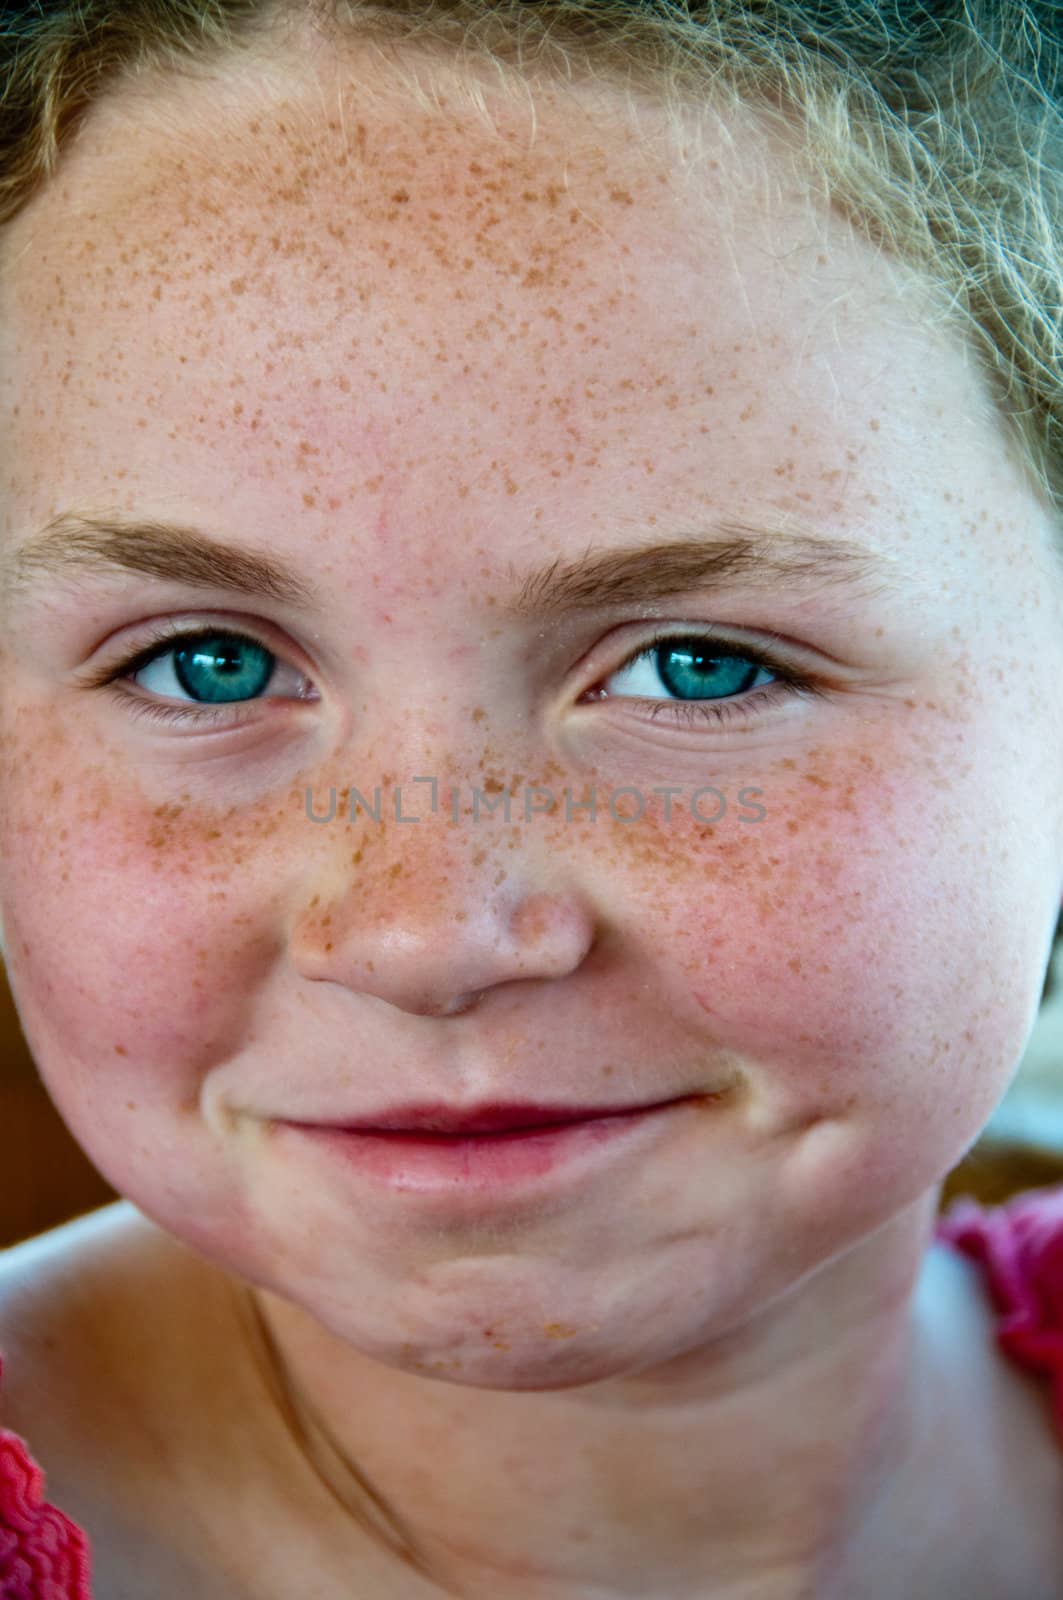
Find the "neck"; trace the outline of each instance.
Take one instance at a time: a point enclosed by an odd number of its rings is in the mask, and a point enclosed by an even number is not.
[[[721,1338],[650,1369],[558,1390],[486,1389],[428,1378],[364,1358],[296,1306],[260,1289],[252,1293],[261,1339],[274,1373],[273,1398],[307,1467],[328,1484],[337,1511],[332,1534],[364,1543],[366,1534],[443,1593],[474,1600],[641,1596],[772,1596],[874,1594],[873,1573],[899,1593],[898,1551],[928,1561],[907,1535],[948,1522],[952,1485],[941,1473],[941,1439],[956,1460],[958,1417],[971,1414],[958,1390],[963,1374],[944,1330],[940,1299],[950,1270],[941,1252],[927,1249],[936,1209],[936,1194]]]

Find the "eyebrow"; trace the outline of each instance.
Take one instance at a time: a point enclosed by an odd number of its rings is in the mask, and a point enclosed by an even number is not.
[[[702,530],[615,548],[589,547],[582,557],[553,560],[524,579],[513,597],[502,602],[501,612],[512,620],[540,620],[623,605],[643,606],[694,591],[739,582],[757,592],[777,590],[782,584],[809,589],[839,583],[877,593],[895,591],[896,557],[847,540],[781,528],[770,530],[729,518]],[[130,573],[206,589],[222,589],[303,609],[327,610],[327,597],[305,581],[296,569],[263,549],[236,549],[191,526],[107,515],[103,517],[66,512],[52,519],[41,533],[17,548],[3,567],[3,589],[14,597],[50,579]]]
[[[897,557],[845,539],[783,529],[769,530],[732,519],[717,522],[711,530],[615,549],[593,549],[573,561],[559,558],[528,578],[503,611],[516,619],[539,618],[618,605],[641,605],[666,600],[700,589],[711,589],[739,583],[757,593],[777,592],[782,585],[807,590],[838,584],[869,595],[897,592]]]
[[[114,516],[88,516],[66,511],[51,520],[42,532],[18,548],[4,564],[2,581],[5,593],[16,596],[49,580],[86,576],[110,578],[123,572],[205,588],[218,588],[305,608],[320,604],[320,597],[294,570],[264,551],[238,550],[191,526]]]

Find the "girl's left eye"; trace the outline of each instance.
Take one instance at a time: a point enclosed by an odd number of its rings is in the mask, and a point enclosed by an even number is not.
[[[92,687],[111,685],[134,705],[133,714],[156,720],[235,725],[232,710],[262,697],[266,690],[285,698],[304,699],[308,697],[308,679],[285,663],[253,636],[217,626],[192,630],[159,632],[153,641],[89,681]],[[124,678],[153,693],[171,697],[190,696],[186,704],[168,705],[140,700],[117,686]],[[291,692],[283,694],[285,675]]]
[[[654,636],[585,698],[592,699],[632,699],[655,702],[649,717],[690,726],[754,720],[760,711],[786,698],[796,696],[826,698],[826,690],[811,677],[785,665],[756,647],[729,642],[710,634],[662,632]],[[765,671],[777,681],[767,687],[754,681]]]

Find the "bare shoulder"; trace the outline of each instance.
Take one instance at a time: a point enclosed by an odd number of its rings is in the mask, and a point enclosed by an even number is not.
[[[42,1300],[74,1281],[79,1271],[92,1276],[144,1257],[147,1250],[155,1250],[169,1238],[127,1201],[118,1201],[0,1251],[0,1306],[7,1308]]]
[[[94,1592],[108,1600],[270,1600],[307,1591],[319,1553],[321,1519],[335,1510],[320,1480],[305,1467],[277,1415],[263,1405],[262,1378],[245,1344],[231,1278],[162,1231],[123,1201],[0,1254],[0,1353],[5,1358],[0,1394],[0,1425],[22,1435],[45,1474],[46,1496],[85,1530],[90,1540]],[[400,1588],[369,1545],[356,1574],[348,1551],[332,1586],[317,1593],[408,1597],[405,1578]],[[270,1528],[270,1562],[263,1570],[262,1527]]]
[[[0,1253],[0,1353],[4,1358],[3,1388],[0,1392],[0,1416],[5,1426],[26,1434],[25,1422],[46,1427],[48,1404],[55,1411],[73,1394],[83,1401],[87,1394],[83,1381],[94,1349],[90,1329],[111,1296],[114,1264],[121,1260],[123,1235],[128,1233],[130,1207],[120,1203],[89,1214]]]
[[[187,1290],[187,1279],[207,1276],[202,1265],[128,1203],[119,1201],[0,1253],[0,1353],[5,1358],[0,1410],[4,1425],[21,1433],[24,1420],[39,1438],[66,1417],[78,1416],[83,1424],[96,1408],[111,1413],[115,1399],[151,1375],[155,1333],[168,1324]]]
[[[199,1407],[209,1408],[232,1375],[223,1370],[236,1336],[231,1279],[162,1230],[128,1202],[120,1201],[0,1253],[0,1353],[4,1356],[0,1422],[36,1443],[62,1445],[64,1457],[96,1430],[116,1448],[143,1442],[145,1429],[156,1434],[163,1425],[174,1435],[173,1416],[192,1422]]]
[[[89,1534],[95,1591],[111,1600],[214,1593],[197,1551],[182,1550],[172,1536],[174,1494],[192,1510],[194,1499],[182,1491],[181,1479],[209,1445],[211,1424],[218,1421],[220,1322],[226,1315],[225,1277],[164,1233],[127,1202],[119,1202],[0,1253],[0,1352],[5,1360],[0,1393],[0,1426],[22,1436],[45,1475],[45,1494]]]

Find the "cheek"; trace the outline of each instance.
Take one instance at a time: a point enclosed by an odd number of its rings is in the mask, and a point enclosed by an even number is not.
[[[9,970],[25,1032],[45,1078],[97,1084],[104,1068],[114,1084],[127,1072],[142,1086],[153,1077],[177,1085],[231,1054],[246,1036],[254,976],[274,950],[277,927],[267,930],[262,917],[263,843],[277,829],[279,808],[258,811],[244,821],[178,803],[160,803],[144,795],[116,760],[77,767],[68,744],[66,761],[49,763],[40,735],[23,762],[6,770],[0,814],[0,884]]]
[[[614,825],[600,860],[612,893],[622,881],[629,891],[629,932],[673,1019],[701,1040],[717,1064],[725,1052],[756,1073],[765,1093],[765,1115],[780,1126],[829,1104],[874,1110],[911,1124],[954,1118],[961,1153],[991,1113],[1020,1057],[1038,1004],[1044,919],[1052,913],[1044,861],[1015,849],[1007,871],[986,870],[983,858],[1008,851],[998,829],[1016,827],[998,769],[989,785],[969,761],[961,790],[947,761],[890,761],[869,752],[812,752],[800,761],[775,762],[757,779],[764,819],[744,823],[727,782],[728,811],[714,827],[695,824],[687,807],[624,831]]]

